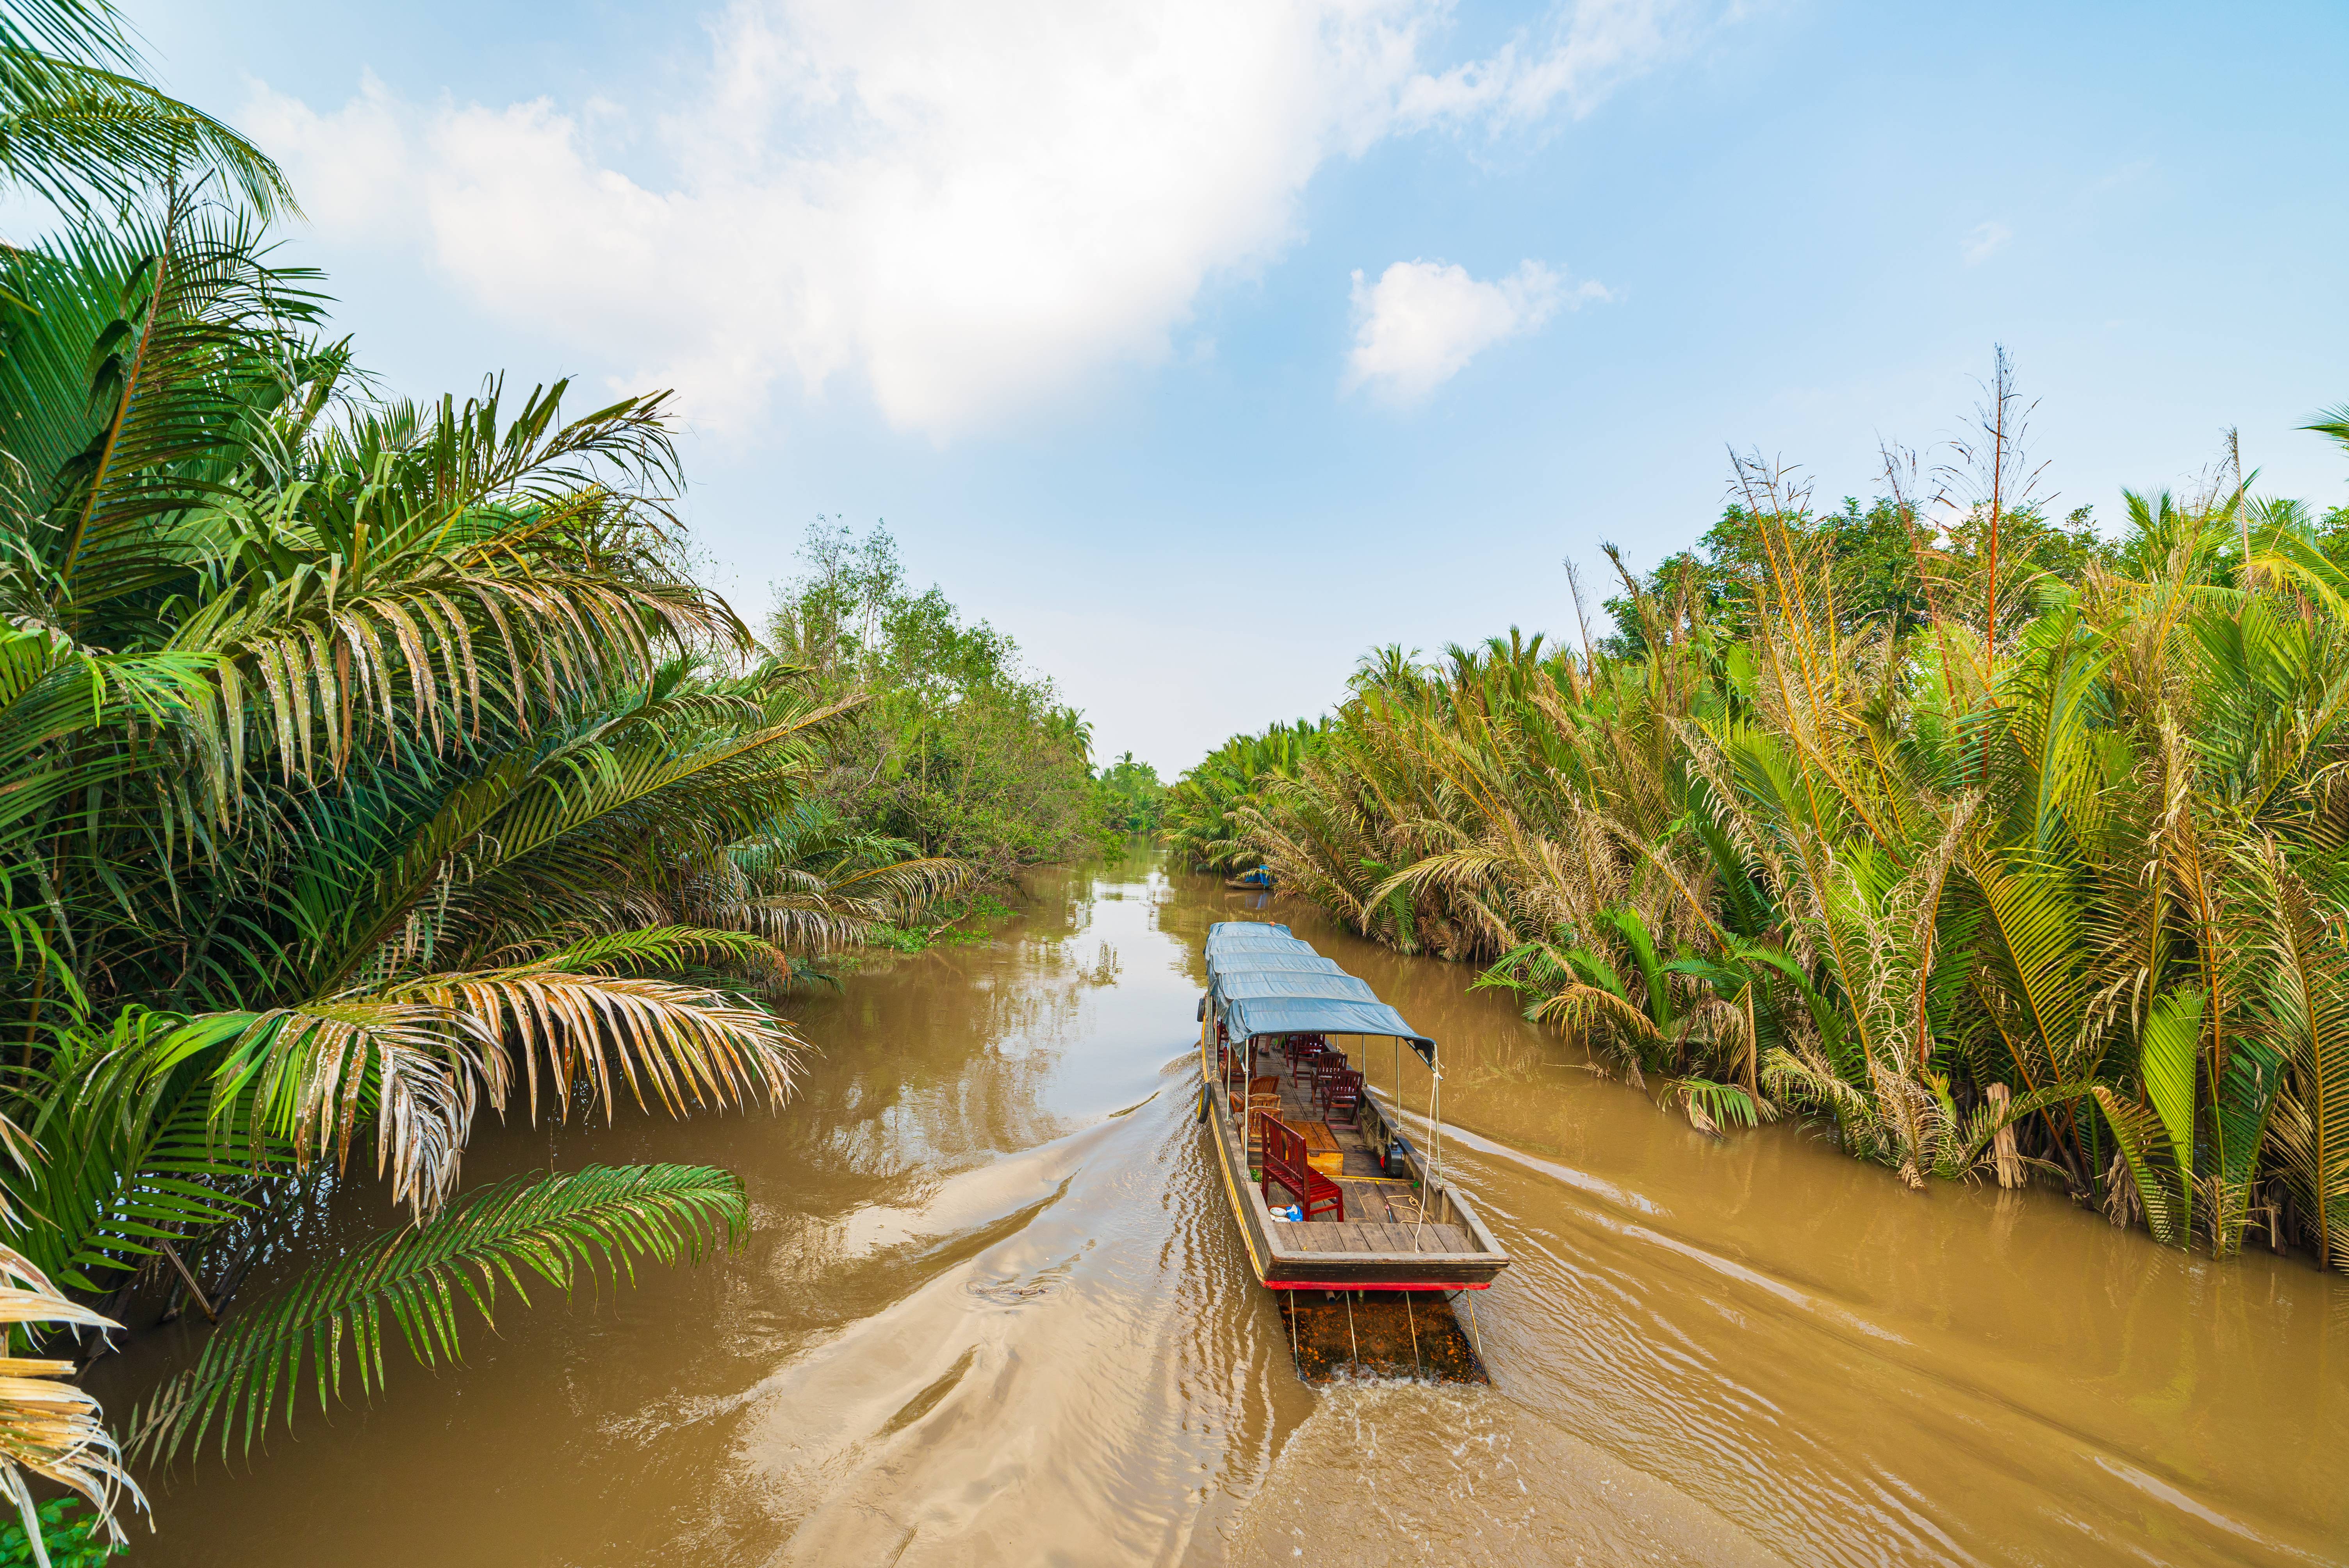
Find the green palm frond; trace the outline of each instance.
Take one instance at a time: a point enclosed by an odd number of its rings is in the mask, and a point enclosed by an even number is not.
[[[2345,447],[2349,447],[2349,405],[2343,405],[2321,413],[2315,420],[2300,428],[2326,436]]]
[[[2185,1246],[2190,1234],[2190,1182],[2182,1181],[2158,1116],[2150,1107],[2125,1102],[2109,1085],[2095,1084],[2091,1091],[2113,1134],[2154,1238],[2165,1244]]]
[[[218,655],[233,694],[249,694],[286,768],[307,771],[322,759],[342,768],[364,732],[425,734],[440,748],[492,721],[526,729],[571,705],[584,687],[597,693],[662,680],[661,668],[679,648],[747,645],[748,632],[721,600],[686,583],[668,558],[672,536],[646,487],[676,482],[665,397],[634,398],[564,421],[565,382],[536,388],[513,407],[497,384],[469,401],[364,414],[322,431],[283,474],[219,494],[203,520],[246,569],[175,630],[173,646]],[[305,426],[307,407],[284,416]]]
[[[567,1296],[583,1282],[632,1280],[637,1261],[693,1262],[740,1239],[750,1221],[740,1179],[707,1167],[654,1165],[518,1177],[465,1195],[428,1222],[388,1232],[309,1270],[283,1293],[241,1315],[206,1342],[193,1365],[167,1382],[131,1413],[129,1452],[149,1463],[166,1464],[217,1435],[223,1458],[239,1439],[245,1452],[274,1426],[290,1426],[305,1387],[315,1387],[322,1411],[341,1395],[347,1364],[355,1371],[362,1398],[384,1387],[384,1347],[393,1333],[427,1366],[460,1359],[463,1306],[468,1302],[492,1327],[502,1288],[529,1305],[526,1274]]]
[[[0,886],[13,874],[7,865],[24,839],[48,824],[52,809],[78,794],[84,798],[139,769],[158,766],[167,755],[154,739],[160,731],[181,726],[197,737],[212,734],[211,686],[202,662],[168,655],[89,654],[52,631],[24,632],[0,626]],[[216,751],[205,760],[217,766]]]
[[[156,529],[152,520],[196,508],[220,492],[219,465],[240,454],[251,435],[255,410],[284,392],[274,352],[295,327],[316,318],[321,297],[306,285],[314,273],[265,266],[254,222],[174,194],[120,284],[119,314],[88,347],[89,370],[82,396],[100,415],[96,433],[51,476],[34,476],[55,488],[47,503],[54,536],[44,552],[62,603],[80,613],[181,578],[203,562],[191,542]]]
[[[761,938],[743,931],[678,926],[656,926],[586,937],[512,964],[507,973],[523,974],[539,970],[570,971],[596,976],[652,968],[675,972],[719,962],[746,965],[769,962],[777,957]]]
[[[2349,1265],[2349,953],[2316,905],[2304,882],[2284,866],[2273,846],[2256,852],[2255,863],[2262,887],[2275,898],[2262,944],[2267,953],[2261,1009],[2283,1056],[2286,1072],[2277,1094],[2269,1131],[2281,1172],[2312,1218],[2321,1260],[2333,1266]]]
[[[99,1295],[116,1288],[168,1243],[184,1243],[249,1211],[248,1191],[256,1178],[288,1167],[290,1156],[281,1144],[250,1125],[249,1107],[234,1098],[217,1107],[202,1077],[180,1070],[202,1037],[176,1017],[132,1007],[118,1015],[105,1031],[72,1022],[53,1029],[46,1062],[17,1091],[16,1105],[39,1156],[0,1176],[15,1205],[32,1217],[19,1243],[36,1267],[70,1288]]]
[[[1703,1133],[1718,1137],[1723,1125],[1754,1127],[1764,1120],[1775,1119],[1776,1109],[1767,1101],[1751,1094],[1739,1086],[1692,1077],[1671,1080],[1666,1086],[1665,1099],[1678,1099],[1692,1127]]]
[[[156,187],[215,170],[226,178],[255,214],[265,219],[298,211],[289,183],[276,163],[229,126],[129,75],[98,66],[0,46],[0,176],[70,212],[84,215],[136,201]]]
[[[331,991],[363,975],[384,975],[439,954],[511,945],[505,928],[520,914],[536,923],[590,916],[607,903],[612,890],[642,882],[636,868],[706,857],[798,800],[810,763],[802,748],[809,732],[843,710],[834,706],[799,709],[751,727],[708,725],[677,714],[631,713],[560,741],[540,756],[513,750],[450,788],[429,817],[409,824],[385,818],[383,832],[407,839],[389,857],[377,850],[342,872],[325,865],[311,903],[316,937],[306,972],[313,988]],[[460,940],[451,944],[445,930],[454,923]]]
[[[13,0],[0,14],[0,174],[80,217],[133,203],[156,186],[191,180],[208,169],[224,175],[264,219],[298,211],[282,172],[269,158],[233,129],[138,78],[140,60],[119,11],[109,0]]]

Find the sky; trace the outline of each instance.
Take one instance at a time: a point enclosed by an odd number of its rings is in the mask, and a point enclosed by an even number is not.
[[[1430,654],[1510,629],[1578,636],[1564,562],[1579,562],[1596,611],[1610,542],[1636,570],[1692,542],[1721,512],[1733,448],[1797,465],[1823,500],[1877,494],[1883,442],[1932,451],[1964,428],[2001,343],[2029,397],[2044,498],[2115,520],[2122,490],[2190,486],[2234,427],[2265,491],[2349,502],[2349,454],[2296,428],[2349,399],[2349,223],[2336,99],[2349,60],[2349,8],[2334,4],[1890,6],[1815,0],[738,0],[733,4],[129,0],[158,80],[243,129],[284,162],[305,210],[280,256],[327,271],[337,320],[388,390],[419,396],[574,377],[576,407],[673,387],[689,487],[682,501],[710,581],[755,620],[816,518],[889,528],[913,576],[1005,631],[1091,719],[1101,756],[1130,750],[1171,777],[1231,733],[1329,709],[1363,652],[1392,642]]]

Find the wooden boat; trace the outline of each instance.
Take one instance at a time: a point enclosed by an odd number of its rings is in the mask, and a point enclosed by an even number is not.
[[[1258,868],[1239,875],[1226,878],[1224,886],[1231,891],[1270,892],[1273,886],[1272,875],[1268,869]]]
[[[1199,1005],[1202,1118],[1210,1125],[1223,1182],[1257,1277],[1268,1289],[1433,1292],[1485,1289],[1510,1260],[1466,1200],[1442,1180],[1436,1044],[1415,1031],[1367,985],[1278,924],[1234,922],[1211,926],[1207,946],[1208,990]],[[1405,1047],[1429,1069],[1432,1159],[1417,1149],[1361,1082],[1367,1053],[1383,1045],[1394,1050],[1399,1087]]]

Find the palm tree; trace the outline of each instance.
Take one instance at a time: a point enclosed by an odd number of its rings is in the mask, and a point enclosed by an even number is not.
[[[1394,648],[1373,655],[1312,753],[1286,772],[1247,771],[1238,737],[1177,787],[1176,840],[1196,857],[1270,863],[1286,892],[1400,949],[1471,961],[1632,1071],[1666,1071],[1692,1119],[1719,1123],[1728,1085],[1826,1117],[1847,1149],[1896,1168],[1911,1186],[1973,1174],[1996,1143],[2002,1181],[2036,1164],[2167,1243],[2235,1252],[2254,1224],[2349,1267],[2349,889],[2339,848],[2349,841],[2349,586],[2335,528],[2295,503],[2257,497],[2232,469],[2199,497],[2126,495],[2127,532],[2098,552],[2015,504],[2006,466],[1988,509],[1935,531],[1898,495],[1882,514],[1909,531],[1916,587],[1893,614],[1856,609],[1837,579],[1837,527],[1769,464],[1740,460],[1733,552],[1626,584],[1619,615],[1636,634],[1561,656],[1515,633],[1426,664]],[[2349,410],[2311,427],[2349,445]]]
[[[291,191],[276,164],[229,127],[140,80],[141,62],[112,0],[0,0],[0,181],[44,200],[67,213],[82,217],[137,204],[158,186],[194,184],[208,170],[217,171],[257,215],[266,218],[295,208]]]
[[[810,811],[817,736],[856,704],[818,700],[802,673],[763,658],[729,607],[687,577],[668,496],[678,480],[660,397],[569,415],[564,385],[416,405],[373,400],[345,345],[323,339],[315,277],[270,263],[254,217],[181,187],[118,229],[79,228],[5,259],[15,303],[0,304],[0,916],[19,963],[0,991],[0,1031],[15,1071],[0,1089],[1,1191],[18,1216],[19,1340],[45,1323],[100,1331],[127,1293],[161,1270],[209,1315],[222,1310],[279,1206],[366,1153],[410,1222],[233,1318],[134,1422],[141,1455],[163,1462],[236,1412],[246,1439],[292,1409],[247,1396],[348,1327],[373,1358],[386,1312],[427,1357],[454,1353],[450,1284],[532,1270],[556,1285],[636,1255],[688,1259],[740,1231],[740,1188],[719,1173],[669,1167],[547,1178],[480,1195],[460,1192],[462,1150],[483,1108],[565,1117],[629,1102],[681,1113],[786,1099],[800,1042],[765,1004],[810,962],[952,890],[965,872]],[[126,1481],[93,1406],[70,1391],[0,1412],[0,1460],[64,1480],[107,1508]],[[71,1370],[18,1356],[27,1377]]]

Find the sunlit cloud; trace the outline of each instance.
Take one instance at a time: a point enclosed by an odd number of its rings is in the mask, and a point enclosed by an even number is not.
[[[1559,309],[1609,297],[1604,285],[1587,280],[1569,290],[1552,267],[1528,259],[1510,276],[1495,281],[1477,281],[1460,265],[1417,260],[1391,264],[1373,284],[1359,270],[1352,274],[1351,298],[1357,327],[1343,384],[1346,389],[1367,388],[1389,401],[1402,406],[1420,402],[1485,348],[1541,328]]]
[[[711,25],[710,54],[687,97],[661,105],[408,102],[369,77],[343,106],[325,110],[263,87],[239,119],[285,161],[324,238],[412,251],[479,309],[619,368],[627,386],[676,385],[696,421],[714,429],[755,428],[780,386],[819,397],[837,385],[868,397],[890,424],[943,439],[1078,396],[1107,370],[1195,356],[1182,335],[1203,287],[1268,264],[1299,239],[1297,201],[1318,170],[1398,135],[1583,112],[1626,79],[1686,49],[1722,13],[1670,0],[1586,0],[1486,59],[1445,67],[1433,59],[1450,15],[1446,0],[1203,0],[1183,6],[994,0],[740,0]],[[1370,371],[1363,377],[1400,388],[1436,371]],[[1540,306],[1520,276],[1520,314]]]

